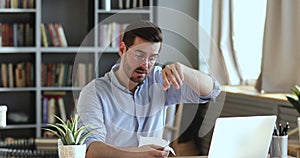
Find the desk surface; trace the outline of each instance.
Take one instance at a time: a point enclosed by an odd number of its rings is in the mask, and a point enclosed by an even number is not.
[[[286,96],[289,95],[294,96],[290,93],[261,93],[256,90],[255,87],[251,86],[229,86],[223,85],[222,87],[222,91],[229,93],[239,94],[249,96],[258,97],[263,98],[276,100],[283,101],[287,101],[287,100]]]
[[[207,158],[207,156],[176,156],[176,158]],[[174,156],[174,158],[175,158],[175,157]]]
[[[207,158],[207,156],[178,156],[175,158]],[[293,158],[295,157],[290,157],[290,156],[287,158]],[[268,157],[269,157],[269,156],[268,155]]]

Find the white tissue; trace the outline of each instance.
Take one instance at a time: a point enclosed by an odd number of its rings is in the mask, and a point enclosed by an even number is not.
[[[155,137],[146,137],[140,136],[139,142],[139,146],[149,145],[152,144],[164,147],[166,149],[164,150],[170,151],[175,157],[176,155],[174,149],[169,146],[170,142],[167,140],[161,138]]]

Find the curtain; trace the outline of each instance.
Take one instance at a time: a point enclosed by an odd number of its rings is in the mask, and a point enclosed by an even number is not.
[[[239,66],[237,60],[234,43],[233,16],[233,1],[229,0],[213,0],[212,26],[212,33],[211,52],[209,60],[209,68],[212,73],[216,74],[216,78],[223,84],[234,85],[239,85],[242,80]]]
[[[300,18],[297,16],[300,15],[300,0],[267,0],[267,11],[264,36],[262,61],[261,72],[256,84],[257,89],[262,92],[290,92],[290,89],[296,84],[300,84],[300,74],[298,70],[299,66],[297,65],[300,60]]]

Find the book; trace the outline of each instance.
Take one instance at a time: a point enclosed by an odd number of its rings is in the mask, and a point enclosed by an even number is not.
[[[19,23],[18,26],[17,41],[18,41],[17,45],[20,46],[24,46],[24,24],[23,23]]]
[[[118,47],[119,47],[120,39],[120,24],[116,23],[117,22],[112,22],[110,25],[112,31],[111,32],[111,37],[112,35],[111,40],[111,47],[115,48]]]
[[[111,0],[106,0],[104,1],[105,5],[103,6],[105,6],[105,10],[108,11],[112,10],[111,9]]]
[[[57,152],[58,147],[57,142],[58,144],[58,139],[56,138],[36,138],[35,140],[36,148],[39,150],[56,150]]]
[[[29,88],[30,87],[34,85],[34,68],[32,63],[30,62],[26,62],[26,84]]]
[[[82,63],[79,63],[78,66],[78,71],[77,69],[78,77],[78,85],[81,87],[85,85],[86,83],[86,64]]]
[[[61,63],[58,65],[60,65],[59,68],[60,66],[59,70],[58,85],[59,86],[61,86],[59,87],[63,86],[64,75],[65,71],[65,64]]]
[[[5,6],[6,0],[0,0],[0,8],[5,8]]]
[[[73,69],[73,65],[71,64],[70,63],[69,67],[67,79],[67,86],[72,86],[72,77]]]
[[[25,9],[28,8],[27,5],[28,7],[27,0],[22,0],[22,2],[21,7]]]
[[[55,24],[55,28],[57,32],[59,41],[60,41],[60,46],[63,47],[67,47],[68,46],[68,42],[67,42],[65,34],[63,29],[62,24]]]
[[[12,63],[8,63],[8,75],[9,87],[12,87],[10,88],[14,87],[14,81],[13,68],[13,64]]]
[[[139,8],[140,8],[144,7],[143,2],[143,0],[139,0]]]
[[[109,44],[110,39],[109,36],[108,30],[109,24],[99,24],[99,46],[102,47],[107,47]]]
[[[130,8],[130,0],[126,0],[125,8],[128,8],[126,9]]]
[[[54,118],[54,114],[56,114],[56,112],[55,99],[52,97],[48,99],[48,103],[47,114],[47,122],[50,123],[55,123],[56,121],[55,116]]]
[[[60,68],[61,64],[57,63],[53,63],[55,64],[52,64],[51,75],[51,86],[59,86],[59,78]]]
[[[18,46],[18,24],[17,23],[13,23],[12,25],[13,29],[13,46],[16,47]]]
[[[13,24],[8,24],[8,45],[6,46],[13,46]]]
[[[2,45],[2,23],[0,21],[0,48]]]
[[[8,37],[8,33],[7,35],[8,29],[7,31],[8,27],[8,24],[4,23],[2,23],[1,28],[2,43],[2,46],[7,46],[8,44],[7,45]]]
[[[68,78],[69,64],[64,64],[65,66],[65,71],[64,72],[62,85],[65,86],[69,86],[67,84]]]
[[[41,23],[41,32],[42,40],[42,44],[44,47],[48,47],[48,43],[47,36],[46,32],[45,25],[44,23]]]
[[[132,3],[132,8],[136,8],[137,6],[137,0],[133,0]]]
[[[24,63],[19,63],[16,65],[15,72],[15,77],[16,87],[25,87],[26,79],[25,71],[24,67]]]
[[[66,117],[67,113],[66,115],[65,105],[62,97],[58,97],[57,101],[58,103],[59,108],[60,116],[63,121],[66,121],[67,119],[67,115]]]
[[[53,25],[55,33],[57,38],[58,44],[57,46],[61,46],[62,44],[61,45],[61,40],[58,30],[58,25],[59,24],[55,23]]]
[[[50,34],[52,45],[56,47],[60,45],[58,40],[58,36],[57,35],[54,27],[53,24],[48,24],[48,29]]]
[[[24,34],[25,38],[24,41],[25,41],[23,45],[24,46],[32,46],[34,45],[34,41],[33,39],[34,35],[33,31],[34,33],[32,26],[28,23],[26,23],[24,27],[25,27],[25,32],[24,30],[25,36]]]
[[[2,83],[3,88],[4,87],[8,87],[8,83],[7,68],[7,64],[6,63],[2,63],[1,65],[1,69]]]
[[[49,63],[47,65],[47,69],[46,70],[47,74],[45,80],[46,85],[44,86],[50,87],[52,84],[52,68],[53,64]]]
[[[51,67],[49,69],[49,78],[50,78],[49,82],[49,86],[57,86],[57,79],[55,73],[57,65],[58,64],[51,64]]]
[[[118,4],[119,8],[119,9],[123,9],[123,0],[119,0]]]
[[[88,66],[87,73],[87,77],[88,79],[86,80],[91,81],[93,78],[93,67],[92,63],[88,63],[88,64],[87,68]]]
[[[41,79],[41,84],[42,86],[46,86],[46,81],[47,83],[46,79],[47,81],[47,64],[42,63],[41,66],[41,76],[42,74]]]
[[[42,104],[42,123],[47,123],[48,121],[48,98],[47,97],[43,97]]]
[[[45,24],[45,31],[47,39],[48,46],[53,46],[51,39],[51,37],[50,32],[48,26],[47,28]]]
[[[45,96],[65,96],[66,94],[66,92],[64,91],[44,91],[43,94]]]
[[[35,5],[35,0],[27,0],[28,2],[28,8],[34,8],[35,7],[34,3]]]

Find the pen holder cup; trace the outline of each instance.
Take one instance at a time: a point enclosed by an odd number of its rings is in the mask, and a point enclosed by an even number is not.
[[[270,147],[270,158],[287,158],[288,156],[287,151],[288,153],[288,135],[283,135],[285,136],[272,136],[272,139]]]

